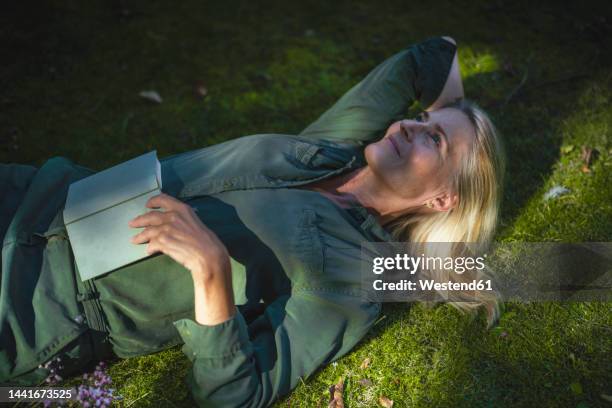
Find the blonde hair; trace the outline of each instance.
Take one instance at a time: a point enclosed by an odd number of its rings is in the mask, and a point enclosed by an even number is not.
[[[427,256],[459,256],[463,251],[465,245],[424,245],[429,242],[472,243],[488,245],[492,242],[496,229],[502,195],[503,180],[505,169],[505,152],[499,133],[487,115],[472,101],[462,99],[441,107],[458,109],[466,115],[475,129],[476,138],[468,155],[460,160],[460,167],[452,176],[451,187],[458,195],[459,199],[456,207],[446,212],[438,212],[431,214],[409,214],[390,223],[390,232],[396,241],[409,241],[412,249],[415,244],[422,243],[420,249]],[[489,328],[499,317],[499,294],[485,291],[451,291],[448,296],[448,302],[462,312],[474,312],[482,306],[486,309]],[[466,276],[435,269],[422,272],[439,282],[451,280],[457,282],[468,280]],[[488,274],[483,271],[481,279]],[[431,253],[435,248],[436,254]]]

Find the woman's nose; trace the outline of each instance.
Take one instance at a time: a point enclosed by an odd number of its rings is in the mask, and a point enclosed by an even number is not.
[[[406,119],[400,122],[400,129],[405,136],[411,141],[419,132],[427,127],[427,125],[423,123],[414,120]]]
[[[410,120],[402,120],[400,123],[400,130],[405,137],[411,142],[413,138],[417,131],[420,124],[418,122]]]

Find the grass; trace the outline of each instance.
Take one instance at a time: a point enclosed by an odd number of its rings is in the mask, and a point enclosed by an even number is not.
[[[0,161],[40,165],[48,158],[59,154],[98,171],[155,148],[162,157],[251,133],[298,133],[380,61],[408,45],[434,35],[452,35],[458,42],[465,92],[489,112],[505,138],[509,161],[499,241],[609,241],[612,234],[612,109],[612,57],[605,50],[612,37],[610,6],[596,3],[558,6],[553,2],[500,1],[419,3],[305,2],[300,5],[284,2],[198,2],[124,1],[92,2],[48,1],[5,4],[0,15],[0,54],[5,62],[0,68]],[[395,406],[500,407],[610,407],[601,394],[612,395],[612,309],[609,303],[562,303],[508,304],[498,327],[485,331],[483,316],[465,317],[446,305],[430,309],[422,305],[384,304],[383,318],[349,355],[315,373],[275,406],[326,406],[330,384],[345,376],[345,402],[348,407],[375,406],[381,394],[395,401]],[[183,379],[189,364],[177,347],[154,355],[119,361],[109,371],[130,406],[193,406]],[[598,149],[599,155],[588,174],[580,171],[582,144]],[[563,185],[572,191],[559,199],[543,202],[542,195],[553,185]],[[138,97],[140,90],[158,90],[164,103],[154,105]],[[207,87],[206,98],[194,94],[196,83]],[[366,356],[372,360],[368,368],[358,368]],[[372,387],[360,386],[359,379],[370,378]]]

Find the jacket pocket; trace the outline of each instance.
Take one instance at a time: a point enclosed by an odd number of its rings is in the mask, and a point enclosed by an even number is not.
[[[297,141],[294,148],[294,155],[295,159],[304,165],[309,166],[311,163],[315,155],[316,155],[321,151],[322,147],[314,144],[298,141]]]
[[[335,151],[332,147],[323,145],[299,141],[296,140],[294,150],[294,159],[303,165],[310,168],[317,169],[337,169],[342,167],[346,164],[342,156],[341,152]]]
[[[304,269],[307,274],[306,278],[323,274],[325,267],[325,247],[318,226],[318,220],[316,212],[311,209],[303,209],[300,218],[298,225],[298,230],[295,245],[296,250],[303,264]]]

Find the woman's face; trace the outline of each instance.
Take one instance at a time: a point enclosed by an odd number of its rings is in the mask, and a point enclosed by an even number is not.
[[[462,158],[467,154],[475,138],[474,129],[466,115],[454,108],[444,108],[430,112],[423,112],[413,120],[407,119],[396,122],[391,125],[382,139],[367,146],[365,150],[365,158],[371,170],[379,180],[401,198],[430,200],[442,193],[451,193],[449,180],[458,167]]]

